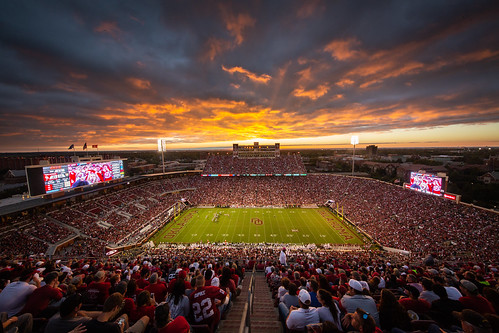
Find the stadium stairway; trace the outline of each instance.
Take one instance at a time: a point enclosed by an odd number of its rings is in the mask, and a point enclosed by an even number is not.
[[[263,272],[254,272],[255,283],[253,309],[250,317],[251,333],[278,333],[282,332],[282,324],[280,323],[277,309],[273,305],[272,295]],[[235,301],[225,320],[222,320],[217,331],[219,333],[239,332],[241,322],[243,315],[244,308],[248,298],[249,284],[252,277],[247,275],[243,281],[243,288],[241,294]]]

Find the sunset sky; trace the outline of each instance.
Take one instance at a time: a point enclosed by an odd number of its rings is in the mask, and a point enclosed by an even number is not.
[[[189,1],[1,1],[0,3],[0,152],[66,150],[72,143],[80,150],[85,142],[99,145],[99,149],[155,149],[157,138],[168,138],[168,149],[229,147],[234,143],[281,143],[283,147],[350,147],[350,135],[359,135],[360,147],[374,143],[380,147],[499,146],[499,1],[493,1]]]

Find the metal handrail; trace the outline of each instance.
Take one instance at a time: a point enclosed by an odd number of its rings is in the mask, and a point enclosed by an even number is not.
[[[256,264],[252,269],[251,277],[248,290],[248,297],[244,307],[243,314],[240,325],[239,332],[240,333],[247,333],[251,332],[251,327],[250,316],[253,311],[254,290],[255,286],[255,280],[254,276],[256,268]]]

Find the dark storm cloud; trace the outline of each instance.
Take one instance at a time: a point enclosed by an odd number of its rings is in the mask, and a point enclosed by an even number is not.
[[[499,100],[499,39],[498,4],[488,1],[427,1],[411,2],[393,1],[379,2],[357,1],[332,2],[322,1],[254,1],[250,2],[206,1],[107,1],[103,2],[81,1],[13,1],[2,3],[0,13],[0,123],[1,149],[30,148],[35,143],[54,148],[82,137],[94,139],[105,144],[149,142],[151,137],[172,133],[180,141],[238,140],[274,134],[283,138],[320,136],[357,131],[383,131],[397,128],[497,122]],[[193,135],[192,124],[199,126]]]

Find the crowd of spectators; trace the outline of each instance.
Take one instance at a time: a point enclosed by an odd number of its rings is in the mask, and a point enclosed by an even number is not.
[[[131,327],[143,331],[156,325],[182,328],[188,333],[190,325],[207,324],[213,328],[230,308],[230,301],[237,297],[244,274],[255,267],[264,272],[282,315],[283,324],[292,329],[301,329],[308,324],[320,324],[338,331],[359,330],[359,322],[366,333],[397,328],[406,331],[416,329],[414,319],[426,320],[425,325],[434,324],[436,328],[450,329],[468,324],[481,326],[492,332],[492,325],[497,321],[499,269],[497,264],[454,262],[436,259],[430,264],[422,258],[409,263],[405,256],[370,250],[340,252],[322,247],[285,244],[200,244],[180,245],[170,244],[157,248],[143,249],[140,257],[126,251],[114,258],[49,260],[33,256],[22,257],[17,260],[0,260],[0,309],[6,330],[16,327],[20,332],[30,332],[34,324],[37,331],[44,331],[36,325],[46,325],[45,332],[68,332],[80,325],[87,327],[91,333],[100,325]],[[205,295],[220,306],[213,308],[213,315],[203,316],[197,310]],[[164,316],[163,310],[172,316],[165,322],[158,323],[156,315]],[[278,261],[284,246],[287,257],[285,266]],[[164,300],[169,307],[158,310]],[[480,318],[479,322],[471,320],[472,316]]]
[[[234,174],[239,175],[262,174],[306,174],[306,169],[301,158],[300,154],[289,154],[276,157],[248,158],[236,157],[231,154],[210,154],[206,162],[205,168],[203,170],[203,174]]]

